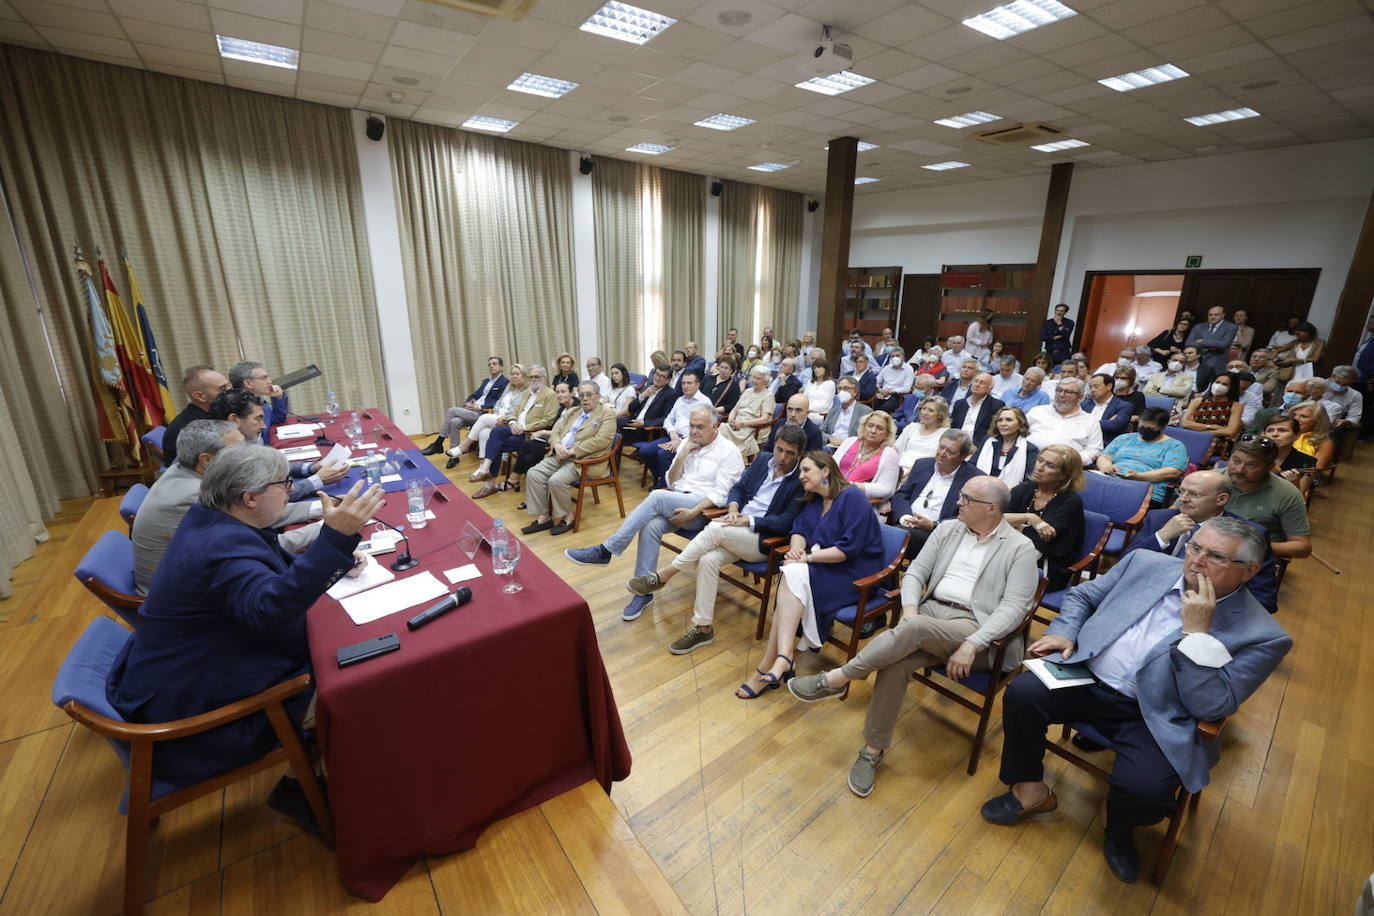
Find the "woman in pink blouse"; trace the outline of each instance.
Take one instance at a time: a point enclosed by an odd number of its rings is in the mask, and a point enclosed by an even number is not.
[[[886,500],[894,493],[899,481],[900,473],[898,452],[892,447],[896,437],[896,424],[891,415],[885,411],[878,410],[870,413],[863,423],[859,436],[846,438],[837,448],[834,457],[841,472],[848,482],[857,486],[870,498]]]

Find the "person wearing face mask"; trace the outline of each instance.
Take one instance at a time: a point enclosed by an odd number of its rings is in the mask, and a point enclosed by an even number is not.
[[[1139,376],[1134,365],[1129,366],[1117,366],[1113,372],[1113,392],[1115,396],[1130,403],[1132,408],[1132,419],[1137,419],[1147,405],[1144,394],[1138,389],[1137,382]]]
[[[930,375],[935,382],[936,389],[942,388],[948,380],[949,371],[943,360],[943,349],[937,345],[933,345],[926,348],[924,352],[921,364],[916,370],[917,375]]]
[[[1342,430],[1360,426],[1362,420],[1363,400],[1361,392],[1354,387],[1359,374],[1352,365],[1338,365],[1332,371],[1327,392],[1323,393],[1319,402],[1326,411],[1334,429]]]
[[[896,411],[907,394],[911,393],[914,383],[915,373],[911,366],[906,363],[904,349],[894,343],[889,350],[887,362],[878,374],[876,396],[874,408],[892,413]]]
[[[1135,362],[1135,354],[1134,347],[1129,346],[1121,349],[1118,358],[1113,362],[1105,363],[1097,368],[1093,374],[1104,374],[1110,376],[1118,366],[1132,366]]]
[[[1158,508],[1165,505],[1170,484],[1182,477],[1189,463],[1188,452],[1183,443],[1164,434],[1168,424],[1169,412],[1161,408],[1147,406],[1140,416],[1137,431],[1119,436],[1111,442],[1097,459],[1096,466],[1098,471],[1126,479],[1144,481],[1151,484],[1151,508]]]
[[[747,377],[755,366],[762,364],[762,359],[760,350],[757,345],[750,345],[745,354],[744,359],[741,365],[741,371]]]
[[[1082,409],[1087,412],[1099,422],[1104,442],[1109,442],[1126,431],[1131,421],[1133,406],[1130,402],[1114,395],[1114,379],[1110,374],[1098,373],[1090,377],[1089,384],[1089,395],[1082,402]]]
[[[1233,439],[1241,433],[1243,406],[1239,398],[1239,383],[1233,373],[1220,373],[1210,384],[1207,393],[1195,396],[1186,409],[1181,424],[1184,428],[1212,433],[1218,437]]]
[[[837,397],[836,404],[826,416],[821,428],[825,442],[832,446],[837,446],[847,438],[860,434],[863,422],[872,408],[859,402],[858,395],[858,384],[853,377],[843,377],[837,383]]]
[[[1262,433],[1265,426],[1276,417],[1288,415],[1293,407],[1307,399],[1307,380],[1294,379],[1286,383],[1277,407],[1262,409],[1256,413],[1249,423],[1245,425],[1244,433],[1258,435]]]

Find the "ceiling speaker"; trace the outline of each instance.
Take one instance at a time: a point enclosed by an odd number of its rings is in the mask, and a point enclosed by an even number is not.
[[[723,191],[723,183],[718,180],[713,180],[710,187],[710,194],[715,197],[720,197]]]
[[[370,115],[366,121],[366,137],[374,142],[382,140],[385,129],[385,122],[383,118],[375,115]]]
[[[814,213],[818,209],[820,204],[818,200],[812,199],[807,202],[807,211],[810,213]]]
[[[585,176],[591,174],[594,168],[594,162],[591,156],[580,156],[579,167],[579,173]]]

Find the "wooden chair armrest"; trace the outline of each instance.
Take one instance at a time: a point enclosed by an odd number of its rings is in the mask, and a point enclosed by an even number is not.
[[[779,536],[764,539],[762,545],[766,548],[785,548],[790,540],[788,537]],[[780,552],[785,554],[785,549]]]
[[[891,575],[895,570],[901,558],[899,556],[898,561],[871,575],[853,582],[854,587],[861,589],[865,589],[870,588]]]
[[[1227,719],[1223,718],[1222,719],[1209,721],[1198,721],[1196,728],[1197,732],[1206,737],[1213,739],[1219,738],[1220,733]]]
[[[710,519],[721,517],[727,514],[728,510],[723,508],[710,508],[703,510],[703,517]]]
[[[194,735],[245,717],[269,706],[281,702],[310,688],[312,682],[311,675],[303,674],[249,697],[196,716],[163,723],[131,723],[119,721],[91,711],[72,699],[62,707],[72,718],[105,737],[125,741],[159,742]]]
[[[574,464],[579,467],[583,467],[602,462],[609,461],[613,450],[601,454],[580,459],[574,459]]]

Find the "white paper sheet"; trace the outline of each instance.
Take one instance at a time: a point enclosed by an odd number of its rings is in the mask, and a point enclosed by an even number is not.
[[[313,460],[321,458],[322,454],[318,448],[314,446],[304,446],[302,447],[289,448],[283,450],[284,455],[291,461],[296,461]]]
[[[355,624],[361,625],[438,598],[448,593],[448,588],[431,573],[426,571],[416,575],[381,585],[340,601]]]
[[[392,474],[388,475],[384,475],[380,478],[380,482],[383,483],[400,482],[403,478],[401,474]]]
[[[444,573],[450,584],[454,584],[480,577],[481,573],[476,564],[468,564],[463,566],[447,570]]]
[[[1034,674],[1048,689],[1052,690],[1070,687],[1091,685],[1094,681],[1092,677],[1061,679],[1057,678],[1044,668],[1046,659],[1040,658],[1024,659],[1024,666]]]
[[[326,592],[338,601],[395,579],[395,573],[378,562],[371,556],[367,556],[363,570],[357,577],[343,577]]]
[[[351,455],[351,450],[346,446],[340,443],[335,443],[327,456],[323,460],[321,464],[325,466],[347,464]]]
[[[323,424],[284,424],[276,427],[276,435],[279,440],[301,438],[315,435],[316,431],[323,428]]]

